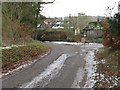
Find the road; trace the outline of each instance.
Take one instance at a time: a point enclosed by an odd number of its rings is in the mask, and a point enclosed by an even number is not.
[[[94,49],[94,50],[96,49],[95,47],[91,47],[87,48],[82,44],[83,45],[67,45],[51,43],[46,43],[48,46],[52,48],[52,50],[48,55],[43,58],[39,60],[35,63],[13,74],[6,77],[3,77],[2,82],[2,87],[5,88],[42,88],[79,88],[84,87],[86,83],[88,78],[89,72],[87,72],[86,67],[86,61],[85,59],[88,52]]]

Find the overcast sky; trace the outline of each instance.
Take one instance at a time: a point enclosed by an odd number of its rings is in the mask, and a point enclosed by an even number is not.
[[[120,1],[120,0],[55,0],[55,2],[53,4],[45,5],[43,11],[42,10],[43,15],[47,16],[48,17],[61,17],[68,16],[69,14],[73,15],[77,15],[77,13],[81,13],[82,12],[86,14],[86,15],[99,16],[106,16],[103,14],[106,14],[105,8],[106,10],[107,6],[114,6],[114,5],[116,6],[113,12],[113,14],[118,11],[117,9],[118,1]],[[43,0],[46,1],[54,1],[52,0]],[[116,1],[116,5],[115,3]]]

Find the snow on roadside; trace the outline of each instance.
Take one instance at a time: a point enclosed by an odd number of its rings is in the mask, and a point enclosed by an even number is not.
[[[96,81],[94,79],[96,69],[97,69],[95,65],[96,65],[96,61],[94,61],[94,56],[95,58],[94,51],[89,51],[84,59],[85,59],[86,63],[85,70],[86,68],[87,74],[87,80],[85,85],[84,88],[92,88],[94,85]]]
[[[11,70],[7,71],[9,72],[3,73],[1,74],[0,77],[4,77],[5,76],[13,73],[19,70],[28,66],[37,61],[38,60],[33,60],[35,61],[28,61],[27,64],[22,63],[24,64],[15,69]]]
[[[51,43],[59,44],[72,45],[79,45],[79,43],[73,42],[64,42],[60,41],[62,42],[53,42]]]
[[[86,65],[85,68],[87,72],[87,81],[84,87],[85,88],[92,88],[94,85],[96,81],[94,79],[96,68],[96,61],[94,60],[95,54],[94,56],[94,51],[99,49],[99,48],[103,47],[103,45],[99,43],[84,43],[68,42],[53,42],[51,43],[59,44],[72,45],[76,45],[81,46],[81,50],[85,51],[89,51],[88,52],[85,58],[83,59],[86,61]],[[37,77],[35,78],[30,82],[22,86],[21,85],[21,89],[23,87],[36,87],[37,83],[42,82],[42,86],[44,86],[56,75],[59,71],[63,65],[66,59],[69,55],[67,53],[67,57],[65,53],[62,57],[64,57],[64,59],[62,58],[60,61],[58,57],[58,60],[55,62],[57,63],[56,65],[54,61],[51,65],[48,66],[48,67],[44,72]],[[18,68],[8,72],[9,73],[4,73],[1,75],[0,76],[4,76],[12,73],[21,69],[30,65],[35,62],[36,62],[35,60],[34,62],[30,62],[27,64],[25,64],[19,67]],[[44,80],[45,77],[46,79],[45,81],[47,80],[48,82],[43,82]],[[79,78],[80,82],[82,79],[83,78]],[[76,87],[79,88],[79,86]],[[84,71],[83,74],[84,76]],[[59,65],[59,69],[58,67]]]
[[[81,47],[88,48],[92,49],[97,50],[101,47],[102,47],[104,46],[100,43],[82,43],[70,42],[61,42],[63,41],[59,42],[54,42],[56,41],[50,43],[60,44],[71,45],[78,45],[79,46],[80,44]],[[48,42],[47,41],[47,43],[48,43]]]
[[[51,42],[54,43],[58,44],[73,45],[77,45],[81,47],[81,51],[84,52],[88,52],[85,57],[84,59],[86,62],[85,71],[86,69],[87,75],[87,79],[86,84],[82,87],[80,87],[79,83],[82,81],[83,77],[85,74],[85,72],[81,72],[81,70],[82,69],[78,69],[78,73],[76,74],[80,74],[81,73],[81,76],[77,75],[76,76],[75,81],[73,83],[72,88],[92,88],[94,85],[96,81],[94,79],[95,75],[96,77],[95,73],[97,68],[96,67],[97,62],[93,59],[95,59],[95,51],[98,51],[100,47],[101,48],[104,46],[100,43],[83,43],[69,42]]]
[[[10,45],[12,46],[0,47],[0,49],[11,49],[12,47],[16,47],[25,46],[23,45]]]
[[[84,84],[84,88],[93,88],[93,87],[96,82],[94,79],[95,75],[96,77],[96,72],[95,74],[97,67],[96,69],[97,62],[95,60],[95,50],[98,51],[99,49],[99,48],[103,47],[103,45],[98,43],[91,43],[89,44],[87,46],[87,44],[83,46],[83,47],[88,49],[88,53],[87,53],[85,58],[83,59],[86,61],[86,65],[85,68],[87,72],[87,80],[85,86]]]
[[[33,61],[22,62],[24,63],[15,69],[11,70],[9,70],[9,71],[5,73],[1,73],[0,76],[0,78],[13,73],[22,69],[26,67],[31,65],[37,61],[39,60],[37,59],[36,59]],[[47,55],[49,55],[47,54],[51,51],[48,52],[42,56],[39,56],[42,58],[46,56]]]

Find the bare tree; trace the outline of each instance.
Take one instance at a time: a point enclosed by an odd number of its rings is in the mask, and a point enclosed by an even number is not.
[[[111,6],[107,6],[107,8],[105,10],[107,14],[104,15],[111,17],[112,17],[112,15],[113,11],[116,6],[116,2]]]

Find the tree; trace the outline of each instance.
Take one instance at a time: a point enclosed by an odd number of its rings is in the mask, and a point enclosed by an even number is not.
[[[111,17],[112,17],[112,13],[116,5],[116,1],[112,6],[107,6],[106,10],[105,8],[107,14],[104,15]]]
[[[21,40],[25,41],[25,38],[29,36],[31,36],[35,37],[36,40],[37,32],[37,25],[42,22],[45,17],[42,14],[41,16],[42,6],[40,5],[45,4],[52,3],[54,2],[42,2],[42,0],[39,2],[3,2],[2,5],[2,17],[3,15],[2,19],[3,23],[2,25],[3,29],[2,27],[3,35],[2,33],[3,37],[3,44],[4,42],[4,41],[12,44],[15,43],[17,43],[17,41],[21,41]]]
[[[84,27],[85,28],[86,25],[90,22],[95,21],[95,19],[90,16],[88,16],[83,13],[78,13],[78,16],[71,16],[70,21],[70,26],[72,26],[76,28],[79,28],[81,31]]]
[[[120,27],[120,14],[118,13],[114,15],[113,19],[111,19],[109,20],[110,26],[110,33],[114,36],[120,36],[120,29],[119,31]]]
[[[120,14],[118,13],[114,15],[114,17],[108,20],[108,24],[102,23],[102,24],[105,28],[103,31],[103,45],[112,49],[120,49],[120,29],[119,31],[120,25]]]

